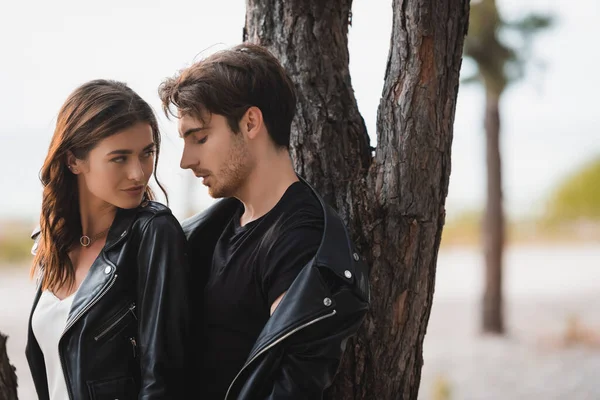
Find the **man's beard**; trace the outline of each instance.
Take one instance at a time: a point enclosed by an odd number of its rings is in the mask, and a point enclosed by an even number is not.
[[[218,176],[213,185],[209,186],[209,195],[214,198],[232,197],[236,195],[239,190],[245,183],[251,171],[253,163],[251,155],[242,138],[234,138],[227,161],[223,165],[219,172]]]

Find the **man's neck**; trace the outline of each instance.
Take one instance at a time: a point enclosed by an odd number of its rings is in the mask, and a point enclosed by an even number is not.
[[[260,160],[248,178],[246,183],[236,196],[244,205],[244,212],[240,220],[240,225],[243,226],[261,217],[267,213],[277,204],[291,184],[299,180],[293,168],[292,162],[287,151],[279,151]]]

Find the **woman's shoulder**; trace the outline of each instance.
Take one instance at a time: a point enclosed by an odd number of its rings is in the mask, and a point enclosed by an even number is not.
[[[172,213],[171,209],[166,205],[160,202],[152,200],[144,200],[138,207],[138,212],[143,212],[155,214],[166,213]]]
[[[134,220],[130,228],[124,231],[123,238],[118,239],[129,244],[130,251],[137,252],[138,261],[148,260],[148,258],[161,257],[162,252],[166,249],[175,249],[175,253],[181,252],[184,255],[187,243],[180,223],[173,214],[168,206],[154,201],[148,201],[139,206],[137,209],[127,211],[135,211],[128,216],[133,215]]]
[[[137,225],[142,231],[149,228],[159,229],[162,227],[175,226],[179,229],[181,229],[180,224],[173,214],[171,209],[166,205],[156,201],[145,201],[137,208],[136,219]]]

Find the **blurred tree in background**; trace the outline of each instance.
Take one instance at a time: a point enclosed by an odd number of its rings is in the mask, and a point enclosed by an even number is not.
[[[503,20],[498,11],[496,0],[472,1],[468,35],[465,41],[464,51],[466,56],[473,60],[477,67],[477,75],[465,78],[464,82],[478,82],[483,85],[486,97],[484,124],[486,136],[487,188],[483,235],[483,242],[486,267],[482,314],[482,328],[484,332],[502,334],[504,330],[502,303],[502,272],[505,225],[502,201],[502,188],[500,142],[500,99],[508,84],[516,81],[524,76],[526,66],[531,54],[530,45],[533,36],[550,25],[551,19],[547,16],[532,14],[511,22]],[[519,38],[520,44],[507,45],[501,39],[502,34],[510,34]]]

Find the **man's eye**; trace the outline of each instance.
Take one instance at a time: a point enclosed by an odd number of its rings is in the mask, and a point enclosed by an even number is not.
[[[151,157],[155,154],[155,150],[149,150],[144,153],[144,157],[146,158],[150,158]]]
[[[110,160],[112,161],[110,162],[121,163],[125,162],[126,158],[127,157],[121,156],[120,157],[116,157]]]
[[[207,136],[204,137],[198,140],[197,141],[198,144],[204,144],[207,140]]]

